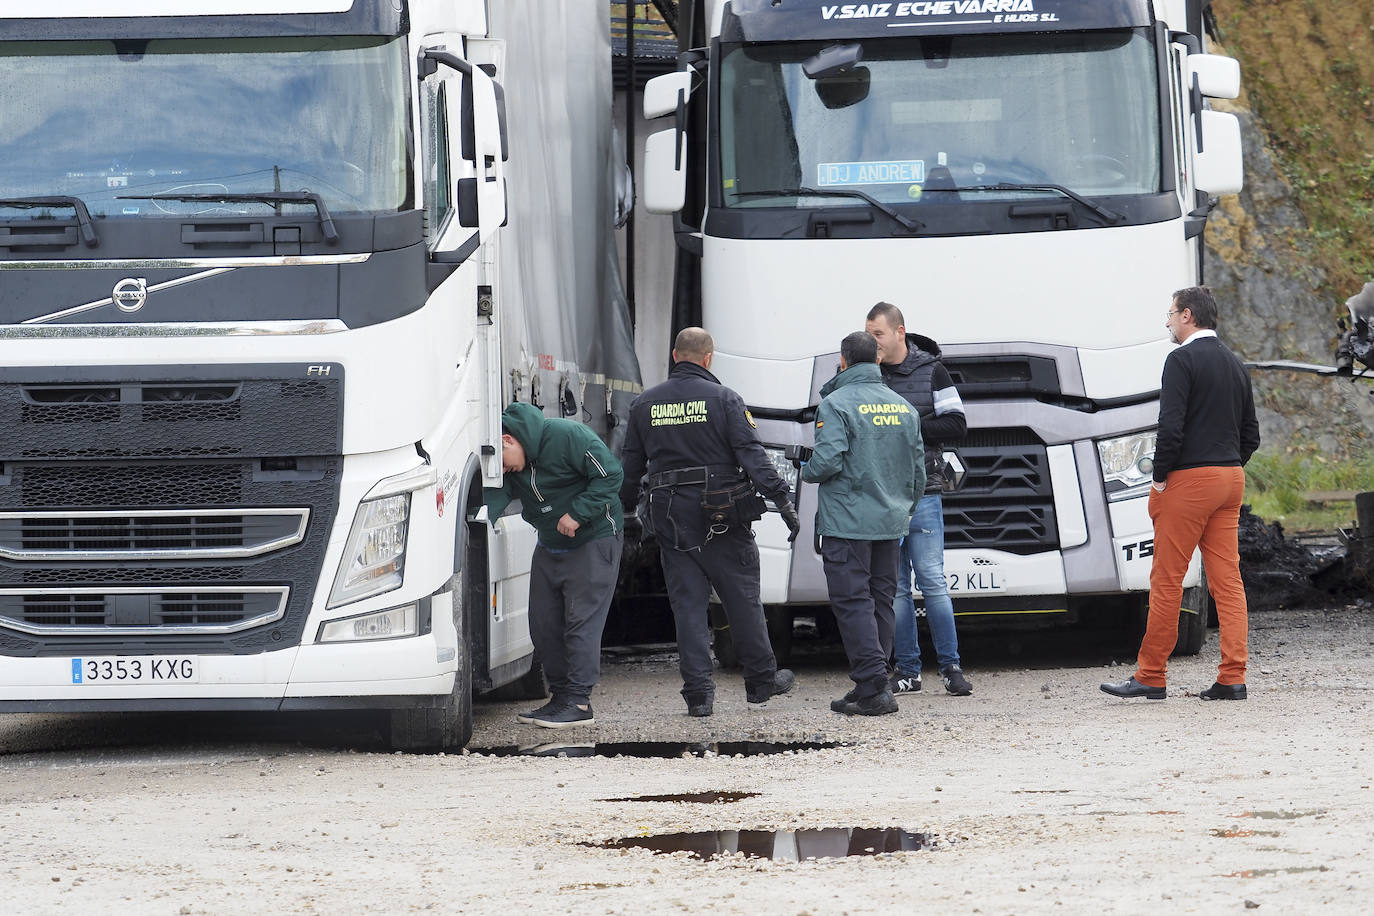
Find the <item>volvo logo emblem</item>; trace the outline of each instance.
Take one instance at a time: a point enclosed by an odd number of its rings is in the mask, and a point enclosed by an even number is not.
[[[114,304],[121,310],[127,312],[135,312],[143,307],[147,299],[147,289],[146,278],[127,278],[118,282],[113,288],[112,297]]]

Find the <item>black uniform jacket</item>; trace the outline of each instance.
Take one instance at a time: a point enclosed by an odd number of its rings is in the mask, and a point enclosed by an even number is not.
[[[632,404],[622,460],[625,476],[621,492],[622,505],[633,512],[644,489],[649,491],[651,506],[645,526],[661,540],[683,549],[704,543],[707,525],[701,505],[702,483],[667,483],[664,472],[685,472],[677,475],[686,481],[696,476],[691,469],[703,468],[710,473],[712,489],[748,478],[759,492],[773,500],[790,499],[790,490],[766,455],[742,398],[701,365],[681,360],[674,365],[666,381],[643,392]]]

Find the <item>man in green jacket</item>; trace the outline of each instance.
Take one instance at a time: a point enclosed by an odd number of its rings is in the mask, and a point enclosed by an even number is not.
[[[503,486],[483,491],[493,525],[513,499],[520,499],[522,517],[537,529],[538,541],[533,555],[529,592],[529,620],[531,637],[553,693],[548,704],[517,716],[518,721],[555,729],[595,722],[589,696],[599,677],[601,639],[617,578],[624,537],[619,498],[623,475],[619,461],[590,428],[576,421],[545,418],[539,409],[527,403],[513,403],[502,413]]]
[[[879,715],[896,712],[898,707],[889,685],[888,662],[894,644],[894,601],[900,539],[906,534],[926,476],[918,414],[909,403],[885,384],[878,364],[877,341],[862,330],[846,337],[841,344],[841,372],[824,386],[816,422],[813,454],[802,468],[802,479],[820,484],[816,530],[821,537],[821,552],[831,604],[856,686],[842,698],[831,702],[832,710],[849,715]]]

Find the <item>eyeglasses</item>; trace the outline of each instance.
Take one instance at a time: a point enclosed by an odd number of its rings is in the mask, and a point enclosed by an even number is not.
[[[1166,321],[1174,315],[1181,314],[1182,310],[1174,310],[1170,309],[1172,310],[1166,311]]]

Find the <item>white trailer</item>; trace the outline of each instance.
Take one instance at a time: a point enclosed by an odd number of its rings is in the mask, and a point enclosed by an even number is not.
[[[698,0],[681,8],[679,71],[651,80],[644,92],[645,116],[677,118],[645,143],[645,206],[674,216],[678,246],[673,327],[701,323],[716,337],[716,373],[744,396],[782,473],[796,477],[781,449],[809,442],[820,386],[835,373],[838,343],[881,300],[905,311],[908,329],[938,340],[965,403],[969,437],[946,450],[956,487],[944,495],[947,580],[957,613],[1011,616],[1035,622],[1078,619],[1114,606],[1139,613],[1148,583],[1153,531],[1146,511],[1162,363],[1170,347],[1162,323],[1171,292],[1202,281],[1202,233],[1215,196],[1240,190],[1239,122],[1204,101],[1237,96],[1240,78],[1236,61],[1202,52],[1202,6],[1192,0],[926,0],[920,2],[832,3],[815,0]],[[824,603],[827,591],[815,545],[805,533],[790,549],[780,518],[759,525],[765,602],[778,606]],[[1206,626],[1201,569],[1193,562],[1179,651],[1197,652]],[[803,484],[796,497],[805,521],[816,494]]]
[[[543,690],[527,628],[527,582],[533,531],[516,517],[480,522],[481,487],[500,484],[500,411],[511,399],[534,400],[609,431],[638,379],[611,244],[609,26],[604,4],[466,0],[145,0],[121,5],[119,16],[88,0],[54,0],[0,17],[0,53],[6,84],[0,108],[0,410],[6,430],[0,458],[0,711],[377,709],[386,713],[396,748],[460,747],[470,738],[473,689]]]

